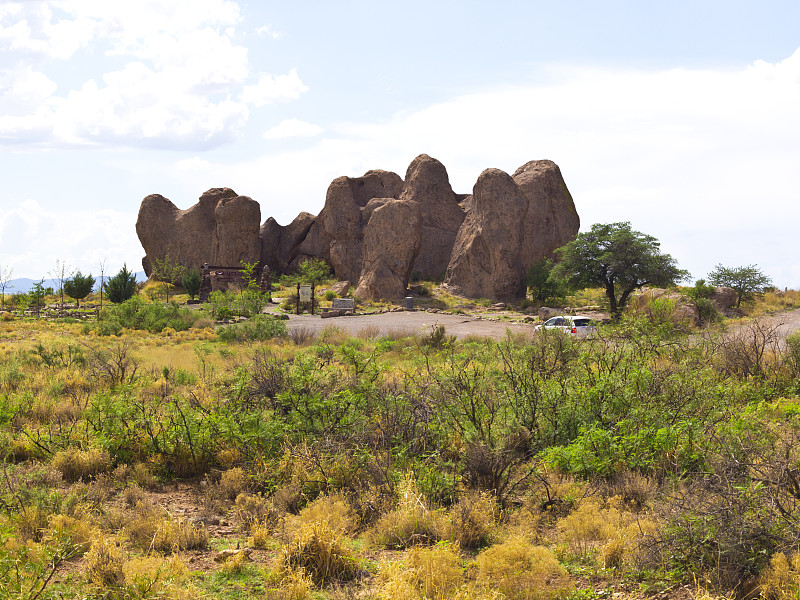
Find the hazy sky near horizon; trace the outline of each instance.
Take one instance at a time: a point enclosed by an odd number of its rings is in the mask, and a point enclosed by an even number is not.
[[[529,160],[550,158],[560,166],[586,230],[596,222],[631,221],[633,228],[655,236],[695,279],[703,277],[716,265],[758,265],[781,287],[800,288],[798,250],[800,205],[800,4],[795,0],[677,0],[669,3],[581,0],[559,2],[442,0],[303,2],[204,0],[26,0],[19,2],[0,1],[0,145],[3,183],[0,193],[0,266],[12,266],[15,277],[47,277],[59,260],[96,276],[101,259],[113,273],[124,263],[139,271],[143,252],[134,229],[141,198],[159,192],[185,210],[209,187],[229,187],[260,202],[262,222],[270,216],[287,225],[300,211],[319,212],[330,180],[379,168],[404,174],[408,164],[422,152],[445,164],[455,192],[469,193],[483,168],[497,167],[510,173]]]

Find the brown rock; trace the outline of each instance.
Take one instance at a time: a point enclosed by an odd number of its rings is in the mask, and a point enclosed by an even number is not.
[[[412,270],[418,273],[420,278],[428,280],[440,280],[446,271],[458,231],[464,219],[464,210],[460,207],[458,198],[451,188],[447,171],[441,162],[425,154],[421,154],[409,165],[401,198],[417,202],[420,206],[421,225],[422,229],[420,250]]]
[[[231,198],[221,198],[217,204],[214,214],[216,225],[212,238],[212,264],[226,266],[238,266],[242,261],[259,263],[261,256],[261,245],[259,237],[260,207],[257,202],[246,196],[236,196]]]
[[[512,298],[521,296],[524,292],[524,270],[520,257],[520,250],[523,238],[523,217],[526,213],[528,201],[522,190],[507,173],[496,169],[487,169],[479,177],[473,189],[472,209],[468,213],[458,233],[445,280],[446,286],[463,295],[475,298]]]
[[[524,227],[521,259],[525,268],[536,262],[552,256],[553,251],[570,241],[577,235],[580,225],[580,220],[573,201],[564,181],[559,168],[554,162],[547,160],[530,161],[518,169],[513,176],[514,181],[521,187],[528,201]]]
[[[345,281],[340,281],[333,285],[330,289],[332,291],[338,296],[344,296],[349,289],[351,285],[351,281],[343,280]]]
[[[735,306],[738,296],[737,292],[733,289],[729,287],[718,286],[710,298],[711,300],[719,310],[724,310],[729,309]]]
[[[421,232],[419,203],[407,200],[390,200],[374,209],[365,230],[364,239],[364,256],[362,273],[354,295],[365,300],[376,300],[380,299],[399,301],[404,297],[413,264],[419,250]]]
[[[236,193],[231,188],[212,188],[199,197],[199,202],[186,210],[179,210],[169,199],[157,194],[149,195],[143,199],[139,212],[136,225],[137,234],[146,254],[142,261],[145,272],[149,277],[153,259],[162,259],[166,254],[183,265],[199,267],[212,259],[212,236],[216,227],[215,210],[219,200],[235,197]]]
[[[299,247],[306,239],[316,220],[315,216],[306,212],[302,212],[286,227],[280,225],[271,217],[261,226],[259,235],[261,242],[261,259],[274,271],[282,273],[290,271],[289,265],[293,263],[297,264],[309,256],[299,251]]]

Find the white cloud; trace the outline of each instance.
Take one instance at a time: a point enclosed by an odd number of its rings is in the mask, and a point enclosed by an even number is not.
[[[242,94],[242,100],[246,103],[261,106],[272,103],[283,102],[296,99],[308,89],[299,78],[296,69],[292,69],[288,74],[275,76],[268,74],[261,74],[256,84],[244,87]]]
[[[0,143],[15,145],[31,143],[140,146],[207,149],[236,139],[250,115],[248,104],[257,106],[296,99],[306,88],[294,70],[285,75],[260,74],[255,85],[247,50],[239,41],[236,26],[242,21],[237,3],[224,0],[143,0],[139,2],[108,2],[104,0],[42,0],[4,6],[0,14],[0,49],[8,66],[0,71]],[[92,72],[91,78],[74,83],[61,79],[62,89],[53,82],[61,77],[59,59],[74,61],[81,72]]]
[[[174,166],[181,171],[193,173],[207,171],[212,168],[212,164],[208,161],[196,156],[189,159],[185,159],[178,161]]]
[[[117,211],[46,210],[36,200],[26,199],[5,210],[0,210],[0,243],[3,249],[3,262],[14,267],[14,276],[35,278],[47,276],[58,261],[63,261],[86,274],[98,274],[98,262],[106,257],[108,265],[107,272],[115,272],[125,262],[135,271],[141,268],[140,263],[143,252],[135,232],[136,215]]]
[[[274,30],[271,25],[268,24],[263,26],[256,29],[256,34],[260,36],[266,36],[270,37],[275,40],[279,39],[283,37],[283,33],[279,31]]]
[[[291,118],[283,121],[268,130],[263,134],[263,138],[275,140],[296,137],[312,137],[321,133],[325,130],[320,126],[302,121],[295,118]]]

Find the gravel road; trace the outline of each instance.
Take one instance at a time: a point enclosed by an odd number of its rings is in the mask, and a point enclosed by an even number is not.
[[[323,319],[317,315],[289,315],[289,330],[303,328],[317,334],[329,326],[337,326],[348,334],[355,336],[367,329],[373,333],[377,331],[377,337],[390,334],[402,334],[409,335],[430,333],[434,326],[444,325],[448,335],[454,335],[460,339],[471,336],[485,337],[497,340],[504,338],[508,329],[514,334],[532,335],[534,324],[492,320],[465,315],[440,314],[416,310],[367,315],[361,315]],[[800,330],[800,308],[761,317],[767,324],[777,327],[781,339]]]
[[[347,316],[323,319],[319,316],[305,315],[289,315],[289,330],[304,328],[310,332],[319,333],[326,327],[331,326],[339,327],[348,334],[355,336],[364,330],[377,331],[377,337],[400,333],[406,335],[429,334],[434,326],[443,325],[448,335],[454,335],[460,339],[470,336],[488,337],[497,340],[504,338],[507,329],[516,334],[532,335],[534,325],[529,323],[514,323],[507,321],[495,321],[463,315],[440,314],[421,311],[403,311],[369,315]]]

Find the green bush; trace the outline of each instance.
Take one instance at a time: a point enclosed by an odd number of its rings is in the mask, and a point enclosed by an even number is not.
[[[190,328],[199,317],[196,313],[173,303],[166,305],[159,303],[147,303],[138,297],[133,297],[119,304],[104,308],[95,324],[88,325],[83,329],[87,331],[94,330],[100,335],[119,335],[122,328],[146,330],[152,333],[157,333],[167,328],[171,328],[177,331],[182,331]]]
[[[220,340],[227,342],[243,342],[262,341],[279,337],[286,337],[288,334],[288,328],[286,324],[283,320],[267,316],[258,315],[247,321],[229,325],[219,328],[217,333]]]

